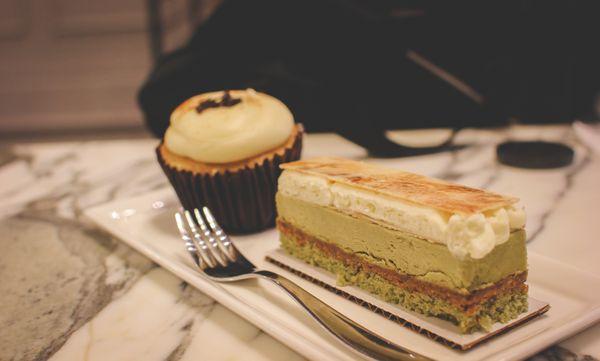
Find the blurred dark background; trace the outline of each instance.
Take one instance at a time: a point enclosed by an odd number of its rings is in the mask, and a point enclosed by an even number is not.
[[[0,130],[135,127],[145,122],[157,137],[163,134],[171,109],[188,97],[204,91],[250,87],[270,93],[284,101],[309,131],[335,131],[352,136],[387,129],[434,127],[501,126],[511,122],[532,123],[553,123],[595,118],[600,86],[597,18],[599,1],[454,1],[450,2],[387,0],[152,0],[142,1],[0,0],[0,93]]]
[[[600,91],[600,79],[596,17],[598,6],[596,1],[458,1],[446,2],[389,0],[382,1],[336,0],[225,0],[197,30],[184,48],[166,55],[156,50],[157,65],[141,92],[140,99],[148,122],[159,137],[164,132],[169,114],[173,107],[193,94],[219,89],[251,87],[277,96],[290,106],[298,121],[304,122],[309,131],[361,132],[378,129],[437,127],[494,126],[507,124],[510,120],[526,123],[555,123],[593,116],[593,104]]]

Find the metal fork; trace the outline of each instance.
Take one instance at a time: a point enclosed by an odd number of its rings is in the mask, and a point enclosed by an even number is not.
[[[343,343],[356,352],[373,359],[382,360],[430,360],[430,359],[397,345],[386,339],[372,332],[343,315],[288,279],[268,270],[259,270],[237,250],[229,237],[221,228],[208,208],[204,207],[201,212],[197,209],[175,214],[176,223],[186,247],[196,264],[206,277],[217,282],[231,282],[251,278],[260,278],[272,281],[283,289],[321,325]]]

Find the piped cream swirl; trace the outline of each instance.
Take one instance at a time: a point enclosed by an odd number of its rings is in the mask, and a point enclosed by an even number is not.
[[[190,158],[200,162],[221,164],[244,160],[276,148],[285,143],[292,133],[294,124],[293,116],[288,108],[279,100],[267,94],[248,89],[229,91],[230,98],[242,100],[232,105],[228,104],[197,108],[201,104],[207,102],[218,103],[223,101],[225,95],[224,91],[207,93],[192,97],[175,109],[171,116],[170,125],[165,134],[164,141],[168,150],[176,154]]]

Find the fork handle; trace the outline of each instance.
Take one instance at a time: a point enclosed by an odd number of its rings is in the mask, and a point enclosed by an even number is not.
[[[397,345],[386,339],[372,332],[340,313],[317,298],[293,282],[286,278],[273,272],[265,270],[258,270],[253,273],[272,281],[283,289],[315,319],[318,323],[345,344],[349,346],[354,350],[359,352],[373,359],[380,360],[409,360],[413,361],[430,360],[430,359]]]

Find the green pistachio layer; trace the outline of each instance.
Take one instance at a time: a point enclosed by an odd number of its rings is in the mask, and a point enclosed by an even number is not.
[[[482,259],[458,259],[451,254],[445,244],[435,243],[398,230],[385,227],[366,218],[347,215],[332,209],[278,194],[276,198],[278,215],[286,222],[304,232],[322,240],[336,245],[346,252],[360,257],[370,263],[393,270],[400,273],[411,275],[420,280],[451,289],[462,294],[468,294],[475,290],[489,286],[510,275],[526,271],[527,265],[524,229],[512,232],[508,241],[496,247]]]
[[[445,319],[457,325],[462,333],[467,333],[482,330],[489,330],[492,325],[497,322],[505,323],[527,310],[527,294],[519,290],[493,298],[481,305],[475,313],[469,314],[464,313],[461,309],[443,300],[421,293],[408,291],[397,287],[380,276],[343,263],[324,254],[312,244],[307,242],[301,245],[295,240],[282,234],[280,239],[283,249],[294,257],[304,260],[308,263],[325,269],[337,275],[337,285],[354,285],[374,294],[388,302],[398,304],[407,309],[429,316]]]

